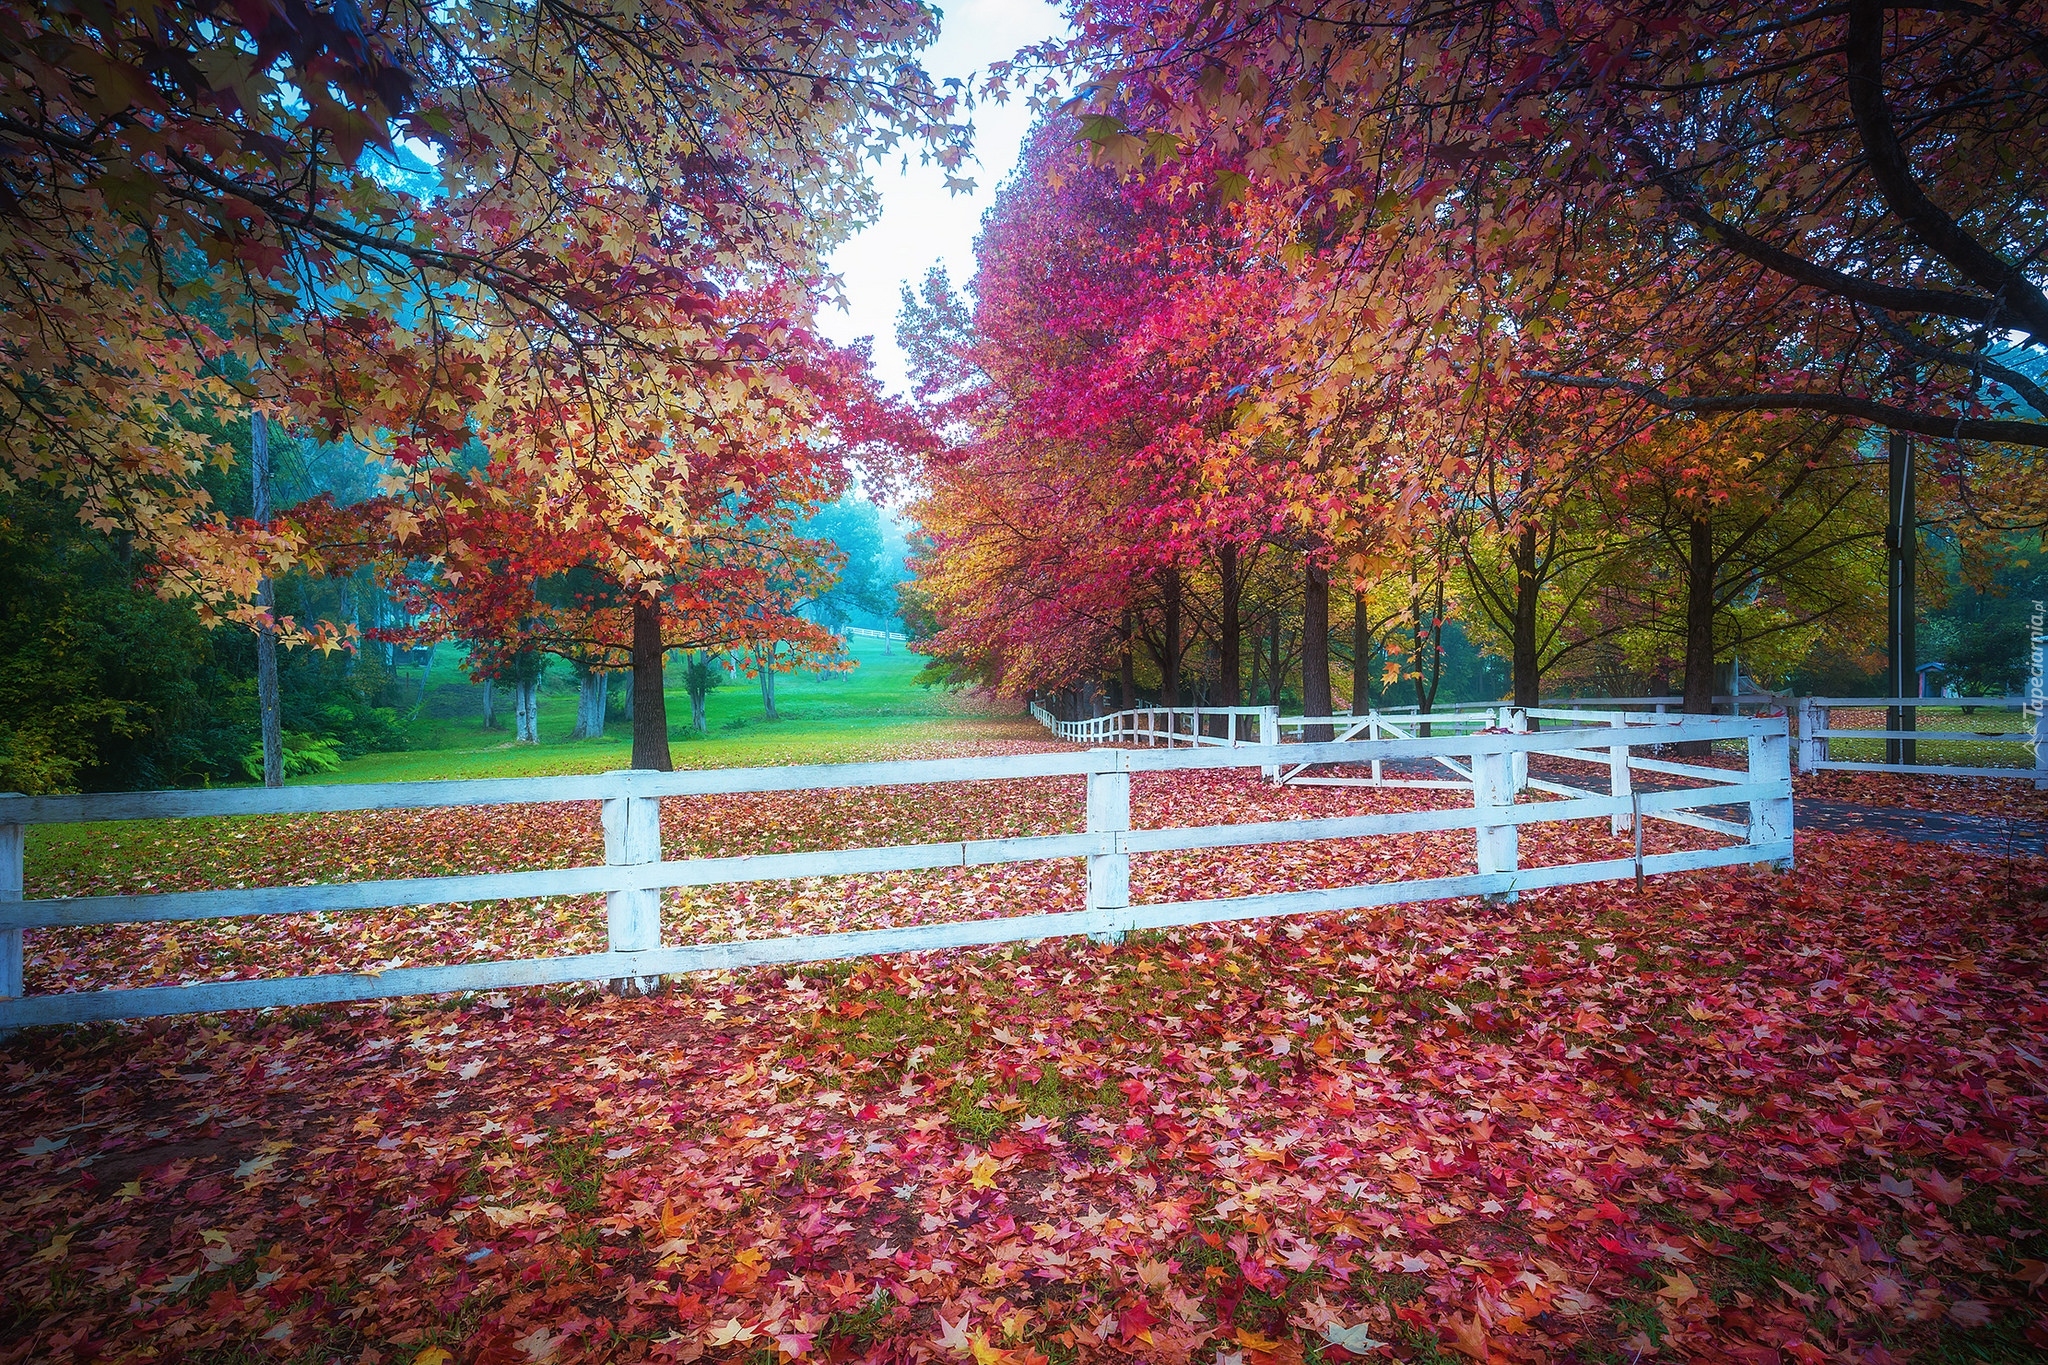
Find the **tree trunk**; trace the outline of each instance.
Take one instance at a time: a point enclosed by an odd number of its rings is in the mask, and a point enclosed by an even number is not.
[[[1239,554],[1236,545],[1225,544],[1219,551],[1222,596],[1217,687],[1218,704],[1232,708],[1240,704],[1241,621],[1240,616],[1242,585],[1239,569]]]
[[[1280,707],[1283,681],[1282,673],[1281,613],[1276,607],[1271,616],[1271,632],[1269,641],[1268,694],[1267,706]]]
[[[1137,692],[1134,667],[1134,629],[1132,612],[1126,607],[1122,621],[1122,647],[1119,659],[1119,677],[1121,692],[1122,710],[1132,710],[1137,707]]]
[[[663,654],[660,603],[644,597],[637,597],[633,607],[633,768],[672,772],[673,766],[669,748],[663,678]]]
[[[1351,709],[1355,716],[1370,708],[1371,687],[1369,671],[1370,638],[1370,620],[1366,594],[1363,585],[1355,585],[1353,595],[1354,616],[1352,626],[1352,690]]]
[[[489,730],[497,728],[495,705],[495,680],[487,677],[483,682],[483,728]]]
[[[1255,622],[1253,639],[1251,643],[1250,656],[1251,664],[1247,695],[1250,705],[1260,705],[1260,698],[1264,696],[1263,683],[1265,652],[1263,636],[1264,626]]]
[[[635,717],[633,672],[628,668],[625,672],[625,682],[622,692],[622,711],[623,719],[630,725]]]
[[[1898,698],[1917,696],[1922,675],[1917,672],[1915,580],[1918,539],[1918,523],[1915,499],[1914,448],[1910,434],[1894,431],[1889,439],[1889,513],[1886,540],[1888,548],[1888,681],[1885,688],[1887,695]],[[1895,739],[1886,741],[1886,763],[1910,765],[1917,761],[1917,741]],[[1885,729],[1904,731],[1917,730],[1917,708],[1887,708]]]
[[[772,665],[772,655],[761,659],[760,683],[765,719],[769,721],[779,720],[775,702],[775,671]]]
[[[537,676],[530,680],[522,679],[515,684],[515,743],[538,743],[537,690],[539,681]]]
[[[283,778],[283,750],[281,732],[281,711],[276,651],[277,639],[273,625],[258,627],[256,644],[258,693],[264,786],[271,788],[281,787]],[[252,456],[252,517],[259,527],[268,527],[270,519],[268,476],[269,456],[267,418],[261,412],[251,415]],[[267,612],[275,606],[272,581],[266,574],[257,581],[256,604]]]
[[[1162,628],[1163,648],[1160,663],[1162,674],[1162,702],[1169,708],[1178,706],[1180,701],[1180,676],[1181,582],[1177,567],[1169,567],[1162,572],[1163,616]]]
[[[602,739],[606,706],[605,675],[602,670],[591,668],[579,668],[579,693],[576,725],[573,739]]]
[[[1537,570],[1537,528],[1526,524],[1520,531],[1514,554],[1516,573],[1516,592],[1512,652],[1513,704],[1518,707],[1536,707],[1540,701],[1541,674],[1538,647],[1538,593],[1540,586]]]
[[[1696,514],[1689,525],[1683,710],[1684,714],[1712,715],[1715,677],[1714,618],[1715,570],[1711,519],[1703,514]],[[1681,754],[1704,757],[1710,750],[1709,742],[1695,741],[1678,746]]]
[[[1419,715],[1426,716],[1431,712],[1440,685],[1443,660],[1441,633],[1444,612],[1443,585],[1439,578],[1433,609],[1426,621],[1423,615],[1424,603],[1419,593],[1411,596],[1411,611],[1415,633],[1415,665],[1414,688]],[[1421,721],[1416,732],[1419,737],[1430,737],[1432,732],[1428,721]]]
[[[1311,562],[1306,572],[1302,656],[1303,714],[1310,717],[1328,717],[1332,712],[1329,660],[1329,579],[1327,570]],[[1304,742],[1328,742],[1335,737],[1330,725],[1313,725],[1304,729]]]
[[[706,717],[706,702],[708,693],[692,693],[690,697],[693,729],[700,734],[706,733],[707,726]]]

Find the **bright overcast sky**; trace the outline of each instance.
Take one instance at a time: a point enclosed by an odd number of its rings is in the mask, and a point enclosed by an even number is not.
[[[934,263],[946,266],[956,284],[964,285],[973,275],[973,240],[997,187],[1009,173],[1031,118],[1024,99],[1014,98],[1006,105],[983,104],[973,112],[976,163],[965,170],[977,183],[972,195],[948,195],[941,170],[913,162],[907,172],[899,171],[900,160],[877,169],[876,180],[883,204],[880,218],[832,256],[832,268],[843,277],[849,310],[826,313],[821,321],[827,334],[842,344],[863,336],[874,337],[876,370],[884,385],[899,392],[908,388],[903,361],[893,336],[902,285],[918,283]],[[1065,31],[1057,9],[1041,0],[953,0],[945,4],[941,37],[922,59],[935,78],[968,78],[1020,48]]]

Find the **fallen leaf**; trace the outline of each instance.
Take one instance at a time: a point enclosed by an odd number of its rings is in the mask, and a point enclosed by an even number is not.
[[[1461,1354],[1482,1362],[1487,1359],[1490,1351],[1490,1340],[1483,1324],[1475,1318],[1468,1318],[1462,1314],[1454,1314],[1446,1321],[1447,1343]]]
[[[1347,1326],[1330,1323],[1321,1328],[1321,1336],[1330,1344],[1360,1355],[1376,1350],[1387,1343],[1375,1339],[1370,1335],[1368,1322]]]
[[[1699,1291],[1694,1283],[1684,1271],[1664,1275],[1664,1285],[1655,1292],[1657,1297],[1667,1299],[1676,1304],[1683,1304],[1698,1296]]]
[[[1932,1169],[1916,1174],[1915,1181],[1924,1191],[1942,1205],[1951,1207],[1961,1202],[1968,1193],[1962,1181],[1949,1178]]]

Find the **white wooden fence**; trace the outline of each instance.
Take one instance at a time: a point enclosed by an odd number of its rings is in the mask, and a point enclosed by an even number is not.
[[[1034,702],[1030,714],[1059,739],[1082,744],[1128,744],[1149,747],[1237,747],[1245,743],[1278,744],[1280,740],[1278,707],[1143,707],[1070,722],[1061,722],[1042,705]]]
[[[1606,711],[1621,710],[1650,712],[1654,714],[1676,713],[1681,711],[1685,699],[1678,695],[1641,697],[1604,697],[1548,699],[1539,703],[1542,708],[1565,710],[1589,709]],[[1711,698],[1712,707],[1728,707],[1732,714],[1740,715],[1745,707],[1755,710],[1779,709],[1786,706],[1788,697],[1780,694],[1747,692],[1737,695],[1722,694]],[[1416,708],[1400,708],[1411,712]]]
[[[2027,698],[1837,697],[1796,698],[1767,693],[1715,696],[1714,702],[1740,716],[1746,707],[1797,713],[1799,771],[1873,771],[1935,776],[2032,780],[2038,790],[2048,790],[2048,709],[2031,709]],[[1275,708],[1144,708],[1073,722],[1061,722],[1036,703],[1030,712],[1058,737],[1075,742],[1182,746],[1234,745],[1250,737],[1251,725],[1239,719],[1211,726],[1206,717],[1257,718],[1259,743],[1274,743],[1312,727],[1333,727],[1339,738],[1411,737],[1417,724],[1427,724],[1432,734],[1454,733],[1494,725],[1512,726],[1521,709],[1508,706],[1456,708],[1424,714],[1412,706],[1371,710],[1363,716],[1341,712],[1331,717],[1281,716]],[[1955,709],[1964,706],[2021,711],[2026,729],[2006,731],[1901,730],[1833,727],[1830,712],[1836,708]],[[1960,741],[2014,746],[2013,765],[1977,766],[1926,761],[1904,764],[1831,759],[1829,739]],[[1681,696],[1632,698],[1590,698],[1547,701],[1525,714],[1609,725],[1618,713],[1637,721],[1666,721],[1680,716]],[[1451,765],[1455,780],[1383,780],[1377,764],[1371,778],[1288,778],[1306,784],[1470,787],[1470,777]]]
[[[2048,710],[2035,712],[2030,729],[1989,731],[1845,728],[1832,726],[1831,712],[1837,708],[1881,708],[1914,711],[1932,709],[1952,710],[1965,706],[2001,711],[2018,710],[2026,717],[2027,698],[1861,698],[1819,697],[1800,699],[1798,706],[1800,722],[1799,765],[1801,772],[1836,770],[2032,780],[2038,790],[2048,790]],[[1956,741],[2013,746],[2017,762],[2010,766],[1974,766],[1933,763],[1896,764],[1883,762],[1837,760],[1830,757],[1829,741],[1833,739],[1929,741]],[[2031,761],[2017,749],[2031,747]]]
[[[994,944],[1080,934],[1111,940],[1130,930],[1350,909],[1464,896],[1513,897],[1518,891],[1740,864],[1789,865],[1793,849],[1788,737],[1783,719],[1689,718],[1677,724],[1230,748],[1092,750],[984,758],[673,772],[629,771],[579,777],[48,797],[0,796],[0,926],[9,954],[0,1028],[592,981],[641,984],[668,974]],[[328,884],[55,899],[22,900],[22,830],[32,824],[562,802],[600,802],[607,862],[574,868]],[[601,893],[607,894],[608,950],[598,953],[320,975],[23,995],[21,931]],[[659,823],[661,797],[902,786],[1066,776],[1086,781],[1086,830],[1081,833],[736,857],[663,859]],[[1078,910],[872,930],[672,946],[661,943],[660,889],[1056,859],[1086,859],[1086,903]],[[1448,759],[1472,773],[1473,804],[1461,808],[1178,828],[1131,828],[1132,773]],[[1130,903],[1131,855],[1471,829],[1475,869],[1472,874],[1208,900]],[[1515,772],[1531,752],[1568,756],[1589,742],[1623,751],[1640,743],[1729,738],[1747,741],[1748,771],[1693,790],[1594,794],[1517,804]],[[1732,846],[1643,854],[1638,823],[1633,856],[1559,866],[1521,867],[1517,831],[1524,825],[1606,817],[1618,831],[1636,814],[1668,818],[1730,803],[1748,806],[1746,824],[1690,819],[1740,840]]]

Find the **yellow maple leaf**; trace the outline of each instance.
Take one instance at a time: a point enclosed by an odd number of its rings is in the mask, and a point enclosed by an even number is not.
[[[999,1169],[999,1163],[989,1156],[983,1155],[968,1167],[971,1187],[975,1189],[992,1189],[995,1183],[994,1178]]]
[[[1686,1273],[1681,1271],[1674,1274],[1665,1275],[1665,1286],[1656,1291],[1656,1296],[1667,1299],[1676,1304],[1682,1304],[1698,1296],[1699,1291]]]
[[[1266,1337],[1249,1329],[1241,1327],[1235,1333],[1238,1344],[1249,1350],[1272,1352],[1279,1344],[1278,1339]]]
[[[439,1346],[430,1346],[421,1350],[413,1359],[412,1365],[449,1365],[453,1358],[448,1350]]]
[[[1460,1314],[1451,1316],[1447,1324],[1451,1333],[1450,1345],[1458,1352],[1475,1360],[1484,1361],[1489,1357],[1490,1343],[1484,1325],[1475,1317],[1469,1320]]]
[[[401,544],[411,540],[419,534],[420,526],[420,519],[404,507],[394,507],[387,512],[385,519],[386,526]]]
[[[970,1351],[977,1365],[1001,1365],[1010,1358],[1010,1352],[993,1346],[988,1340],[985,1332],[977,1331],[970,1338]]]

